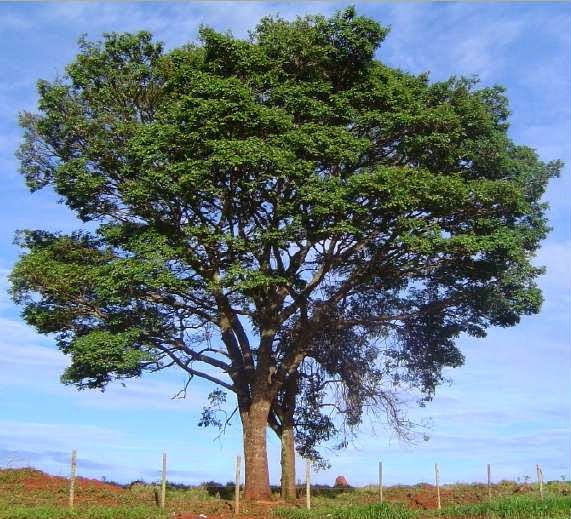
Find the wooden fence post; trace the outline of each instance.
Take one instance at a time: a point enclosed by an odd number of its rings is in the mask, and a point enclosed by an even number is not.
[[[77,451],[73,448],[71,455],[70,473],[69,494],[69,508],[72,509],[74,508],[75,486],[76,475],[77,467]]]
[[[163,452],[162,459],[162,467],[161,484],[160,507],[163,511],[165,507],[166,495],[166,484],[167,462],[167,454]]]
[[[241,460],[241,456],[237,456],[236,462],[235,479],[235,500],[234,513],[239,515],[240,486],[240,476]]]
[[[441,510],[440,488],[439,468],[438,464],[435,464],[435,478],[437,494],[437,510]]]
[[[383,461],[379,462],[379,497],[380,503],[383,503]]]
[[[543,484],[543,475],[542,470],[539,464],[537,464],[536,467],[538,484],[539,486],[540,495],[542,500],[544,499]]]
[[[306,460],[306,507],[309,511],[311,508],[311,462],[308,458],[308,460]]]
[[[488,499],[490,502],[492,498],[491,485],[491,465],[489,464],[487,464],[487,481],[488,495]]]

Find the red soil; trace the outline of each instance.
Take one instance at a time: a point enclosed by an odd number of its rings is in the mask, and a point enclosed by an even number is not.
[[[229,519],[237,517],[232,513],[234,512],[229,512],[222,515],[206,513],[200,514],[188,512],[180,512],[175,515],[173,519]],[[260,519],[260,517],[268,517],[268,515],[245,515],[240,512],[240,519]]]
[[[49,490],[56,491],[64,489],[67,491],[69,484],[69,479],[61,476],[52,476],[38,470],[32,469],[27,469],[24,473],[20,483],[25,489],[30,491],[41,490]],[[75,485],[77,492],[96,490],[109,492],[115,494],[120,494],[125,491],[122,487],[112,484],[93,479],[81,477],[77,477]]]
[[[437,509],[437,496],[436,487],[426,484],[407,489],[406,493],[389,499],[387,501],[403,503],[409,508],[422,510]],[[440,488],[440,495],[442,505],[454,503],[463,504],[476,503],[481,501],[481,496],[476,492],[472,490],[462,492],[459,496],[458,492],[447,488]]]
[[[8,469],[0,470],[0,494],[6,495],[15,504],[56,504],[62,506],[67,504],[69,492],[69,479],[59,476],[51,476],[41,471],[29,468],[30,469]],[[75,487],[76,505],[89,504],[95,504],[113,506],[117,505],[124,497],[128,497],[128,491],[117,485],[83,477],[77,477]]]

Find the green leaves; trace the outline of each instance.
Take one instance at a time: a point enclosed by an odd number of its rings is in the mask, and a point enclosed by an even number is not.
[[[112,377],[117,378],[140,376],[145,362],[151,361],[151,356],[135,347],[140,339],[140,332],[134,328],[121,333],[112,333],[105,331],[96,330],[76,338],[67,345],[64,351],[70,355],[72,360],[71,364],[65,371],[61,378],[62,382],[68,384],[78,384],[80,388],[103,388]]]
[[[325,77],[337,86],[349,84],[359,77],[372,61],[374,53],[389,31],[372,20],[357,16],[354,8],[350,7],[338,13],[329,19],[319,16],[300,18],[291,23],[269,17],[262,19],[253,34],[255,40],[270,60],[279,65],[279,72],[282,77],[294,77],[298,80],[309,81]]]
[[[509,107],[502,87],[480,88],[474,78],[455,78],[431,84],[426,74],[417,76],[385,66],[373,57],[389,30],[349,8],[331,17],[309,16],[290,21],[264,17],[246,41],[202,27],[199,42],[166,52],[148,33],[104,35],[101,42],[80,41],[79,53],[60,80],[38,82],[38,113],[21,115],[24,139],[19,155],[29,189],[53,188],[73,211],[95,229],[93,234],[54,235],[37,231],[22,235],[26,252],[12,272],[13,298],[25,306],[25,319],[44,333],[57,333],[60,345],[76,359],[65,380],[96,385],[172,362],[194,376],[193,362],[207,362],[246,387],[253,381],[245,366],[258,361],[243,326],[264,339],[265,354],[285,373],[293,373],[311,336],[299,340],[296,323],[306,319],[305,333],[312,334],[328,319],[368,340],[391,334],[413,357],[404,357],[412,376],[429,394],[440,379],[441,368],[462,362],[453,342],[461,332],[482,336],[489,325],[515,325],[520,315],[539,311],[541,297],[534,281],[540,273],[530,261],[548,230],[542,195],[551,177],[559,174],[560,162],[543,164],[532,149],[514,144],[507,134]],[[223,347],[207,359],[195,345],[204,342],[205,324],[219,330]],[[291,341],[280,352],[274,337],[287,328]],[[159,364],[145,365],[143,350]]]

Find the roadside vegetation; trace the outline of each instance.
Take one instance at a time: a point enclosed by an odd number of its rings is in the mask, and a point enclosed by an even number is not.
[[[304,509],[305,498],[301,494],[296,506],[286,506],[277,501],[278,491],[273,492],[277,503],[261,505],[242,504],[240,519],[460,519],[568,519],[571,515],[571,485],[567,482],[549,482],[544,486],[545,494],[542,501],[535,484],[506,481],[492,486],[492,501],[487,501],[487,486],[479,484],[464,484],[446,485],[441,488],[442,511],[436,510],[436,499],[434,486],[423,483],[412,486],[398,485],[384,488],[385,503],[378,504],[378,492],[375,486],[358,488],[336,489],[329,487],[313,488],[312,510]],[[233,516],[233,485],[209,482],[193,487],[171,484],[167,488],[166,510],[161,514],[158,505],[158,485],[142,482],[135,482],[129,485],[120,485],[111,482],[78,478],[76,486],[76,506],[73,511],[68,508],[68,479],[51,475],[32,469],[0,469],[0,519],[198,519],[201,514],[209,519],[229,519]]]

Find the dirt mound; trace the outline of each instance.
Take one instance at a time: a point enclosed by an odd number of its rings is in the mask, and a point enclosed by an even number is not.
[[[61,489],[68,489],[69,485],[69,479],[61,476],[53,476],[36,469],[5,469],[0,471],[1,476],[3,481],[8,481],[12,480],[22,486],[27,490],[50,490],[57,491]],[[78,492],[83,491],[93,492],[97,490],[119,494],[125,490],[118,485],[97,480],[81,477],[77,477],[75,487]]]
[[[0,469],[0,492],[5,495],[9,495],[14,504],[30,505],[45,504],[52,504],[60,506],[66,506],[69,493],[69,479],[62,476],[53,476],[39,470],[30,468],[22,469]],[[75,487],[76,504],[89,504],[114,505],[119,503],[127,492],[124,488],[116,484],[82,477],[77,477]]]

